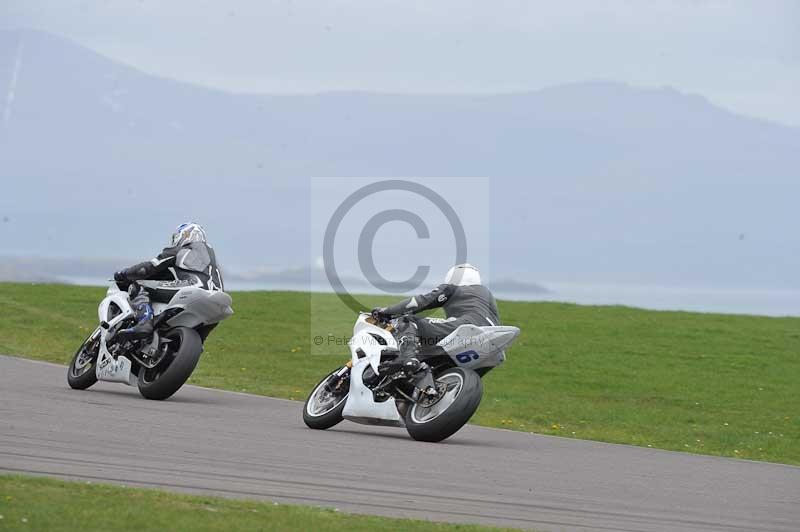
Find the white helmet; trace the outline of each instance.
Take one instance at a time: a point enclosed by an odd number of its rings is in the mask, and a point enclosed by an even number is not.
[[[207,243],[206,236],[204,229],[198,224],[193,222],[181,224],[172,235],[171,242],[171,247],[178,247],[186,245],[193,242],[200,242]]]
[[[445,284],[449,284],[458,286],[481,285],[481,279],[479,271],[475,266],[466,263],[453,266],[448,272],[445,278]]]

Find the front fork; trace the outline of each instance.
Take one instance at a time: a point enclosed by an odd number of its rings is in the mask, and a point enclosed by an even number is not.
[[[334,373],[334,377],[336,378],[336,382],[335,387],[331,388],[330,384],[326,384],[326,391],[330,393],[336,393],[343,382],[343,378],[349,373],[353,365],[352,361],[348,361],[341,369]]]
[[[343,377],[343,376],[349,372],[353,365],[353,361],[348,361],[335,375],[339,378]]]

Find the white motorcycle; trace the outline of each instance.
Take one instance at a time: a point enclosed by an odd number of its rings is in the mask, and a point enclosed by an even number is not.
[[[411,373],[404,370],[384,376],[379,374],[379,365],[399,355],[397,341],[392,333],[392,324],[377,320],[369,314],[363,313],[358,316],[350,343],[351,359],[347,364],[328,375],[313,389],[304,406],[303,420],[311,429],[328,429],[345,419],[364,424],[404,427],[415,440],[434,442],[442,441],[456,432],[470,419],[479,406],[482,396],[482,376],[505,360],[505,349],[513,343],[521,331],[516,327],[462,325],[432,348],[421,351],[418,357],[422,364]]]
[[[128,340],[123,335],[115,336],[118,331],[134,325],[136,319],[128,292],[120,290],[116,284],[112,284],[98,309],[100,325],[84,342],[74,356],[68,368],[67,381],[73,389],[87,389],[99,380],[122,383],[137,387],[142,396],[149,399],[163,400],[174,394],[186,381],[193,371],[203,350],[203,343],[210,332],[218,323],[233,314],[231,296],[220,290],[210,290],[185,281],[137,281],[138,285],[150,294],[154,313],[154,331],[152,337],[138,340]]]

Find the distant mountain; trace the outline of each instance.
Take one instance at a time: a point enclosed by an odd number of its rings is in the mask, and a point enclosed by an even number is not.
[[[265,266],[282,269],[310,264],[308,178],[314,176],[487,176],[491,178],[491,253],[494,278],[622,281],[800,287],[800,242],[795,205],[800,192],[800,130],[738,115],[671,88],[644,89],[613,82],[588,82],[517,94],[429,96],[348,92],[290,96],[232,94],[151,76],[56,36],[28,31],[0,31],[0,221],[0,252],[11,255],[59,257],[102,256],[150,256],[177,220],[199,218],[210,228],[220,255],[237,272]]]
[[[25,282],[70,282],[76,279],[92,280],[100,284],[111,278],[114,272],[128,265],[133,264],[133,261],[106,259],[88,259],[82,258],[62,259],[40,258],[24,258],[4,256],[0,256],[0,281]]]

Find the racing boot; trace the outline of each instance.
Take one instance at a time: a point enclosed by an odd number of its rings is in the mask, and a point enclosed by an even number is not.
[[[142,289],[134,283],[129,289],[129,293],[132,299],[131,304],[136,313],[136,324],[132,327],[118,331],[115,337],[126,340],[137,340],[151,337],[154,329],[153,324],[154,314],[149,295],[146,290]]]
[[[379,373],[383,376],[389,376],[401,371],[409,375],[416,373],[419,369],[421,364],[417,357],[419,353],[419,344],[416,332],[416,324],[411,322],[405,326],[401,326],[398,330],[398,343],[400,353],[398,357],[393,360],[383,363],[378,366]]]

